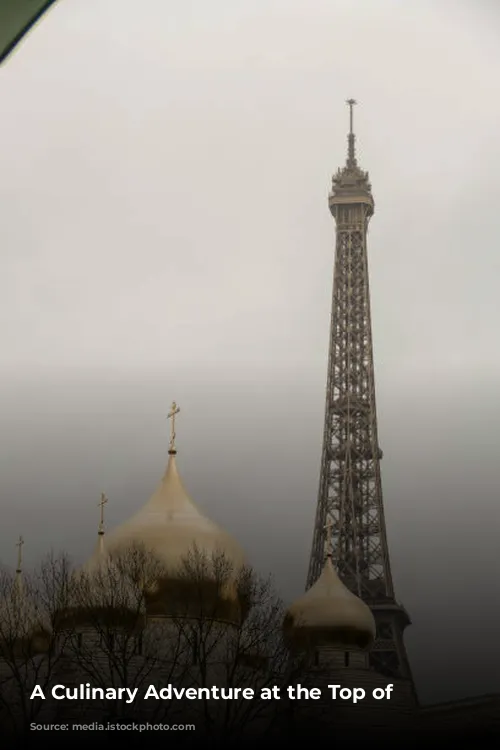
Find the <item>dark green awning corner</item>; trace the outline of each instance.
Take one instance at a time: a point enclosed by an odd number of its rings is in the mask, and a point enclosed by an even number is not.
[[[8,56],[17,46],[32,27],[57,0],[0,0],[0,65],[4,62]]]

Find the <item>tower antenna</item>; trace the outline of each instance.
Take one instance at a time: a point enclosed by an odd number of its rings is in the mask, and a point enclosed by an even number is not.
[[[353,126],[353,109],[357,102],[355,99],[351,98],[346,100],[346,104],[348,105],[350,110],[349,117],[348,149],[347,165],[350,167],[356,167],[355,144],[355,136]]]

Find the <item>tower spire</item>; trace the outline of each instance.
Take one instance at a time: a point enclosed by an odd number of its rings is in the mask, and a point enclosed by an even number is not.
[[[325,416],[318,500],[307,585],[310,589],[320,577],[325,566],[325,537],[328,547],[335,550],[335,562],[339,577],[346,587],[370,606],[377,621],[378,638],[371,656],[373,667],[384,674],[411,679],[402,633],[410,621],[403,607],[395,600],[386,531],[380,465],[382,454],[378,440],[367,248],[367,227],[375,209],[368,175],[356,165],[353,119],[354,99],[349,99],[350,124],[347,164],[334,175],[329,207],[336,223],[335,269],[332,305]]]
[[[348,137],[348,145],[347,168],[353,168],[357,165],[355,153],[355,136],[353,126],[353,108],[357,103],[356,99],[351,98],[345,101],[350,109],[350,125]]]

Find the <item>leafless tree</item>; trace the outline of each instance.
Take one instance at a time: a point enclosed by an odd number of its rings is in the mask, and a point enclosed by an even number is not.
[[[149,618],[148,600],[158,581],[166,578],[166,570],[156,557],[140,545],[131,545],[118,553],[105,557],[98,567],[76,573],[72,582],[71,606],[61,613],[59,628],[67,633],[66,654],[70,656],[73,667],[74,683],[89,682],[93,687],[137,690],[139,696],[159,676],[167,682],[182,681],[187,647],[181,638],[178,629],[172,629],[165,618]],[[122,700],[113,701],[105,700],[99,704],[94,703],[91,713],[107,720],[136,716],[136,711]],[[148,718],[153,721],[159,712],[166,718],[169,704],[149,703]]]
[[[236,571],[224,554],[216,554],[208,558],[194,548],[183,562],[178,580],[190,591],[184,606],[180,597],[174,620],[176,626],[190,645],[192,660],[186,672],[189,684],[202,688],[218,687],[227,690],[250,688],[254,696],[250,701],[241,693],[231,700],[215,700],[204,694],[195,708],[199,723],[207,734],[229,737],[244,734],[250,731],[270,731],[283,716],[284,697],[287,686],[295,681],[303,668],[303,660],[291,657],[283,639],[284,605],[275,590],[271,579],[260,576],[251,567]],[[270,691],[277,689],[279,697]]]
[[[99,719],[111,721],[140,720],[195,724],[197,737],[201,734],[224,737],[271,729],[282,716],[287,686],[295,681],[303,665],[291,659],[282,636],[284,608],[271,583],[248,568],[236,569],[223,553],[207,556],[194,547],[175,570],[169,570],[153,555],[137,544],[107,557],[92,569],[72,570],[65,556],[48,558],[36,573],[27,577],[20,608],[20,594],[13,576],[0,577],[0,594],[5,604],[0,633],[3,646],[0,670],[3,682],[1,704],[12,728],[26,728],[34,721],[72,720],[84,723]],[[138,691],[133,705],[121,700],[66,701],[30,700],[34,685],[39,684],[47,697],[53,684],[77,686],[83,683],[103,690],[125,688]],[[174,695],[169,698],[143,700],[150,684],[159,690],[171,685],[178,689],[205,688],[198,700],[183,700]],[[214,697],[211,688],[233,692],[232,698]],[[240,692],[244,689],[253,691],[251,700]]]
[[[22,734],[38,718],[43,704],[39,699],[29,699],[34,688],[37,684],[45,691],[57,671],[62,653],[55,645],[59,639],[56,624],[57,613],[64,607],[68,596],[71,577],[71,566],[66,555],[56,556],[49,554],[35,570],[21,578],[7,570],[0,570],[0,707],[1,725],[3,733]]]

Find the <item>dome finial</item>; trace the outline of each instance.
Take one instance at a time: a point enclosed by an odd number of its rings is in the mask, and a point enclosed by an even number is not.
[[[22,592],[23,585],[22,576],[22,570],[23,556],[22,549],[24,544],[24,540],[22,536],[19,536],[18,542],[16,544],[18,551],[17,557],[16,580],[16,588],[20,595]]]
[[[108,500],[108,499],[104,493],[101,493],[101,498],[98,506],[100,509],[100,521],[98,529],[98,543],[99,555],[102,557],[104,554],[104,536],[105,532],[104,523],[104,507]]]
[[[350,109],[350,128],[348,136],[348,150],[347,167],[356,167],[355,144],[355,137],[353,129],[353,108],[357,103],[356,99],[351,98],[345,101]]]
[[[98,529],[98,533],[99,537],[104,536],[105,531],[104,526],[104,506],[108,501],[108,499],[104,493],[101,493],[101,498],[99,503],[97,504],[100,509],[100,521]]]
[[[22,563],[23,559],[22,552],[22,548],[24,544],[23,536],[19,536],[18,543],[17,541],[16,545],[18,548],[17,564],[16,573],[19,577],[22,573]]]
[[[175,429],[175,419],[176,415],[180,412],[180,408],[177,405],[173,400],[170,411],[167,418],[171,420],[171,430],[169,448],[169,454],[174,455],[177,453],[175,445],[175,440],[176,436]]]

